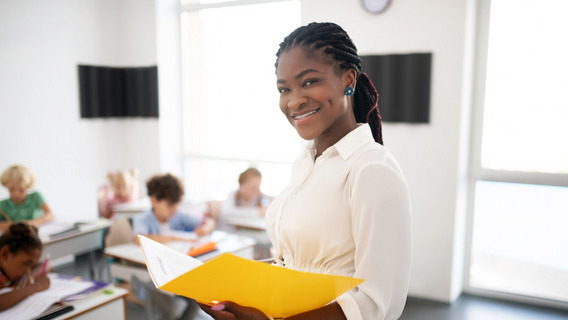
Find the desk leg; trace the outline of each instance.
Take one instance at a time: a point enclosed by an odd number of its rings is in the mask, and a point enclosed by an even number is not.
[[[95,268],[96,270],[95,263],[96,259],[94,250],[91,250],[89,253],[89,261],[90,271],[89,269],[90,275],[90,279],[94,280],[98,280],[95,277]]]

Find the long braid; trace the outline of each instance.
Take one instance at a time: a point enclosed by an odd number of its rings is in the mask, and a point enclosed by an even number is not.
[[[381,116],[378,107],[378,94],[373,84],[366,74],[361,72],[361,60],[358,55],[356,47],[346,32],[339,25],[332,23],[318,23],[314,22],[305,26],[299,27],[287,36],[280,44],[275,65],[277,67],[279,58],[281,53],[293,47],[300,46],[304,48],[309,52],[315,51],[324,48],[323,52],[340,64],[338,65],[341,71],[352,69],[356,70],[357,78],[357,85],[353,97],[353,112],[358,123],[369,123],[374,139],[378,143],[383,144]]]

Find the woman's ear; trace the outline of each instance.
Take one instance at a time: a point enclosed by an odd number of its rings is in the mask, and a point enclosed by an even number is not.
[[[357,75],[355,70],[353,69],[348,69],[343,73],[343,77],[344,88],[346,88],[350,86],[354,89],[356,88],[356,83]]]

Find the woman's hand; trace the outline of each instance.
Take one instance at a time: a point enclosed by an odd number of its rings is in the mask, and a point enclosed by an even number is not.
[[[233,302],[228,301],[224,301],[219,303],[214,306],[210,306],[203,304],[199,303],[199,305],[203,311],[204,311],[212,317],[217,320],[233,319],[244,320],[265,320],[269,319],[259,310],[251,307],[244,307],[237,304]]]

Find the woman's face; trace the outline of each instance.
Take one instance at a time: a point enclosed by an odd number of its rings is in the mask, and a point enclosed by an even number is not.
[[[4,246],[0,251],[1,264],[3,271],[8,278],[12,281],[16,281],[28,274],[29,274],[34,266],[39,260],[41,256],[41,249],[33,249],[29,251],[20,250],[15,253],[10,252],[8,247]]]
[[[277,87],[280,94],[280,108],[289,121],[303,139],[309,140],[316,139],[316,145],[321,144],[328,148],[356,127],[356,121],[348,101],[349,97],[345,95],[345,87],[354,86],[354,72],[346,71],[342,76],[338,76],[333,65],[323,59],[320,54],[306,55],[304,48],[294,47],[280,54],[276,71],[277,79]]]

